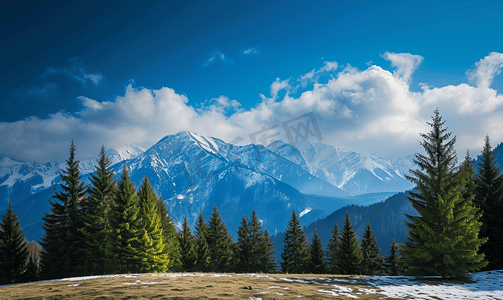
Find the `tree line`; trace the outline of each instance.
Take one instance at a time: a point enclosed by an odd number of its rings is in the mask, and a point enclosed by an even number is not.
[[[381,274],[456,277],[472,271],[503,269],[501,250],[503,223],[503,180],[487,135],[477,175],[468,151],[461,166],[456,166],[457,158],[454,148],[456,138],[451,138],[437,109],[432,117],[431,132],[421,135],[426,155],[416,153],[415,162],[419,167],[407,178],[417,186],[407,197],[419,215],[406,215],[409,232],[405,244],[391,243],[389,256],[381,256],[369,222],[359,243],[347,212],[345,223],[340,232],[336,222],[325,250],[316,231],[309,244],[294,210],[287,225],[279,270],[274,256],[275,250],[267,230],[263,228],[254,210],[249,220],[244,215],[237,232],[237,241],[234,242],[215,205],[207,223],[201,211],[193,234],[185,217],[181,232],[177,231],[163,201],[158,198],[146,176],[137,190],[129,178],[128,169],[124,166],[120,181],[115,180],[103,146],[97,161],[96,172],[90,176],[91,186],[86,188],[80,178],[79,162],[75,160],[75,146],[72,141],[67,167],[61,174],[62,192],[56,192],[51,203],[51,212],[43,217],[45,234],[41,242],[40,262],[28,252],[17,215],[13,213],[11,203],[0,224],[0,281],[4,283],[87,275],[138,272],[194,271],[209,272],[261,272],[355,274],[377,275]]]

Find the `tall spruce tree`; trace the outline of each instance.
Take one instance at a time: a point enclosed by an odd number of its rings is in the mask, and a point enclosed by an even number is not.
[[[93,274],[106,274],[106,261],[105,257],[107,222],[107,212],[110,205],[113,194],[116,187],[116,181],[113,177],[115,172],[110,168],[110,160],[107,158],[104,146],[102,146],[97,163],[95,173],[90,175],[91,186],[88,188],[89,197],[82,202],[83,219],[84,225],[83,232],[85,236],[86,246],[86,273]]]
[[[356,234],[350,221],[350,217],[349,212],[347,212],[344,225],[342,229],[338,245],[336,252],[336,258],[337,274],[352,275],[360,274],[360,265],[362,260],[362,256],[359,243],[358,242]]]
[[[148,272],[166,272],[168,268],[169,260],[168,254],[166,250],[167,246],[163,238],[163,230],[161,220],[161,216],[158,211],[158,206],[157,197],[147,177],[145,176],[141,186],[137,193],[139,201],[139,216],[141,224],[141,230],[143,234],[140,239],[142,254],[144,257],[142,270]]]
[[[287,224],[284,241],[284,247],[281,256],[282,260],[281,264],[281,268],[284,273],[296,274],[304,273],[308,270],[309,256],[309,250],[306,236],[301,227],[300,222],[294,210],[293,210],[291,218]]]
[[[417,154],[414,161],[420,168],[411,172],[412,176],[406,176],[410,181],[416,185],[417,192],[411,192],[408,197],[419,216],[406,215],[408,219],[409,234],[406,242],[402,249],[406,273],[413,275],[439,275],[443,277],[454,277],[461,276],[470,271],[475,271],[486,265],[483,254],[478,254],[479,246],[486,241],[478,237],[481,224],[479,220],[481,214],[473,204],[473,197],[464,198],[462,192],[463,188],[456,167],[456,154],[454,148],[456,138],[450,138],[451,134],[443,127],[445,123],[436,109],[430,125],[433,129],[427,134],[420,134],[424,139],[421,143],[427,155]]]
[[[267,258],[263,261],[264,265],[261,269],[262,272],[267,273],[276,273],[278,269],[278,265],[275,256],[275,250],[274,245],[270,237],[269,233],[267,229],[264,230],[264,235],[263,250],[264,248],[267,256]]]
[[[214,205],[213,211],[210,219],[208,223],[208,233],[207,240],[209,248],[210,260],[211,260],[210,269],[217,272],[225,272],[231,269],[233,243],[232,239],[228,232],[227,227],[223,221],[219,213],[216,205]]]
[[[235,256],[235,262],[236,266],[235,267],[237,272],[244,273],[250,272],[251,267],[252,245],[250,239],[249,223],[244,214],[239,227],[237,231],[237,242]]]
[[[196,246],[196,240],[188,224],[187,217],[184,217],[183,229],[179,236],[180,251],[181,257],[181,269],[185,271],[194,271],[197,259]]]
[[[380,254],[380,248],[377,244],[376,238],[373,234],[371,229],[370,222],[368,222],[367,226],[362,239],[361,244],[362,260],[360,270],[361,274],[368,275],[377,275],[381,274],[384,268],[383,263],[383,258]]]
[[[485,269],[488,270],[503,269],[503,205],[503,178],[500,172],[500,168],[496,166],[496,158],[491,148],[489,136],[486,136],[479,166],[479,174],[475,176],[475,203],[482,211],[482,224],[480,236],[488,238],[488,242],[480,247],[480,251],[484,253],[489,263]]]
[[[318,234],[316,229],[313,235],[313,238],[309,246],[310,256],[309,263],[309,267],[310,273],[317,274],[323,274],[327,273],[327,269],[324,257],[323,245],[321,239]]]
[[[399,275],[401,268],[401,260],[399,254],[398,255],[399,250],[398,245],[393,238],[392,243],[390,249],[389,255],[385,257],[385,263],[384,263],[386,270],[387,275],[395,276]]]
[[[208,240],[208,226],[204,218],[202,211],[200,211],[200,214],[195,226],[196,246],[197,259],[195,269],[198,271],[204,272],[209,270],[211,261]]]
[[[140,239],[144,237],[145,231],[139,215],[139,204],[134,185],[129,178],[128,170],[125,164],[123,170],[118,188],[114,194],[113,201],[110,211],[109,218],[109,224],[110,228],[107,234],[107,238],[106,253],[108,262],[107,264],[112,272],[119,273],[137,272],[141,271],[144,263],[144,256],[142,252]]]
[[[158,211],[161,218],[161,223],[163,231],[163,237],[165,245],[165,251],[169,257],[168,270],[174,272],[179,272],[183,270],[182,267],[179,239],[178,238],[178,233],[175,227],[173,220],[169,214],[164,202],[161,197],[157,202],[158,206]]]
[[[9,200],[9,206],[7,212],[2,216],[2,220],[0,224],[0,284],[10,284],[22,281],[28,255],[28,250],[26,246],[25,238],[22,232],[20,222],[17,215],[13,211],[11,202]]]
[[[71,144],[69,157],[66,162],[68,167],[60,174],[62,181],[60,185],[63,190],[62,192],[55,191],[54,202],[50,201],[51,205],[51,214],[46,214],[42,219],[44,222],[45,235],[41,242],[43,249],[41,256],[41,270],[43,278],[48,278],[67,277],[82,274],[86,256],[85,245],[85,236],[82,232],[84,225],[81,208],[81,202],[85,201],[86,191],[84,184],[80,179],[79,161],[75,160],[75,155],[76,147],[72,140]]]
[[[338,225],[336,221],[333,228],[331,232],[331,237],[328,242],[327,245],[326,261],[328,266],[328,272],[332,274],[337,274],[337,251],[339,242],[339,238]]]

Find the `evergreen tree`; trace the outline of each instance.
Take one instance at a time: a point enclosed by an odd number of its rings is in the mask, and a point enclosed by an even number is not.
[[[179,237],[180,250],[181,258],[181,269],[188,271],[194,271],[197,259],[196,246],[196,240],[188,224],[187,217],[184,217],[183,229]]]
[[[86,200],[86,190],[82,181],[80,181],[79,161],[75,160],[75,154],[76,148],[72,140],[70,151],[70,155],[67,161],[67,168],[60,174],[63,183],[59,183],[63,191],[61,192],[55,191],[54,202],[51,202],[51,214],[47,214],[42,219],[44,222],[45,235],[41,243],[43,250],[41,254],[41,271],[44,278],[67,277],[82,274],[85,263],[86,252],[85,249],[85,236],[82,232],[84,225],[81,209],[81,202]]]
[[[85,236],[86,246],[86,273],[93,274],[106,274],[106,261],[105,257],[107,222],[107,212],[110,205],[113,194],[116,187],[116,181],[113,177],[115,172],[110,169],[111,161],[107,158],[104,146],[102,146],[97,162],[95,174],[91,174],[91,185],[88,190],[89,197],[82,202],[83,219],[84,225],[83,232]]]
[[[21,229],[20,223],[18,220],[18,216],[13,211],[11,202],[9,202],[9,206],[7,212],[2,217],[2,221],[0,224],[0,282],[3,284],[10,284],[22,281],[22,275],[25,269],[26,262],[28,255],[25,239]]]
[[[163,230],[161,222],[161,216],[158,211],[158,206],[157,197],[146,175],[137,194],[139,201],[139,217],[141,224],[141,231],[144,231],[140,240],[142,253],[144,257],[142,270],[149,272],[164,272],[167,270],[169,261],[168,254],[166,250],[167,246],[164,242],[163,235]]]
[[[371,230],[370,222],[368,222],[367,226],[362,239],[361,244],[362,260],[360,270],[362,274],[367,275],[379,275],[384,268],[383,263],[383,258],[380,254],[380,249],[377,245],[376,239]]]
[[[37,281],[39,277],[38,276],[38,265],[36,259],[33,255],[29,255],[29,258],[25,268],[25,270],[22,275],[23,281],[24,282],[30,282]]]
[[[271,239],[267,229],[265,229],[264,232],[264,238],[263,249],[265,249],[266,256],[267,256],[265,260],[263,261],[264,263],[263,267],[261,268],[261,272],[268,273],[276,273],[278,268],[277,262],[275,256],[275,250],[274,245]]]
[[[208,223],[208,233],[207,240],[209,248],[210,258],[211,262],[210,266],[212,271],[221,272],[229,271],[231,267],[232,251],[233,242],[228,232],[227,227],[224,223],[219,213],[216,205],[214,205],[212,215]]]
[[[114,194],[113,201],[109,216],[109,223],[110,229],[107,233],[107,240],[106,251],[108,263],[113,272],[125,273],[141,271],[144,261],[144,257],[142,253],[140,238],[144,238],[145,231],[142,225],[141,218],[139,218],[139,204],[134,185],[129,178],[127,166],[124,165],[121,179],[118,188]]]
[[[389,255],[385,257],[385,264],[386,272],[388,275],[395,276],[399,275],[399,274],[401,267],[401,260],[399,255],[398,254],[399,249],[397,244],[396,244],[394,239],[393,238],[392,242]]]
[[[480,237],[488,237],[488,242],[480,247],[480,252],[484,253],[489,263],[486,269],[488,270],[503,269],[503,201],[503,178],[500,174],[500,168],[496,166],[496,158],[491,148],[489,136],[486,136],[485,143],[482,153],[481,161],[479,164],[479,175],[475,176],[475,181],[476,185],[474,202],[482,211],[482,215],[481,220],[483,224],[480,231]]]
[[[409,235],[405,244],[402,248],[402,253],[405,258],[405,272],[412,275],[440,275],[444,277],[453,277],[460,276],[469,271],[475,271],[486,265],[483,254],[477,254],[480,245],[486,241],[478,238],[481,223],[479,221],[480,213],[473,204],[473,197],[464,197],[462,192],[463,188],[456,167],[456,154],[454,149],[455,137],[450,139],[451,133],[446,133],[447,129],[442,128],[444,124],[437,108],[432,118],[433,122],[427,123],[433,128],[430,133],[421,135],[424,140],[421,144],[426,151],[426,155],[416,154],[415,162],[420,168],[416,170],[411,170],[412,176],[406,176],[410,181],[415,184],[417,192],[411,192],[408,198],[419,215],[415,216],[406,215],[408,219]]]
[[[319,237],[316,228],[313,238],[309,247],[310,253],[309,267],[310,273],[317,274],[323,274],[327,273],[327,270],[325,262],[324,257],[323,245],[320,237]]]
[[[196,264],[196,270],[204,272],[209,270],[211,260],[210,259],[210,252],[208,242],[207,240],[208,236],[208,226],[203,216],[202,211],[200,211],[200,214],[195,226],[196,246],[197,259]]]
[[[157,201],[159,214],[161,218],[161,222],[163,231],[163,237],[165,245],[165,251],[167,254],[169,259],[168,268],[169,271],[178,272],[183,271],[182,266],[179,240],[178,235],[179,235],[175,227],[173,220],[169,214],[165,204],[163,200],[160,199]]]
[[[294,209],[291,218],[288,223],[285,234],[283,251],[281,255],[283,262],[281,262],[281,268],[284,273],[298,274],[307,272],[308,267],[309,257],[309,253],[307,239],[305,234],[301,227],[301,226]]]
[[[252,249],[252,245],[250,239],[249,224],[247,220],[244,214],[239,227],[237,231],[237,242],[235,255],[236,257],[235,261],[237,272],[245,273],[250,272],[251,267]]]
[[[360,274],[360,264],[362,260],[362,256],[356,234],[350,221],[350,217],[349,212],[347,212],[344,225],[342,229],[336,253],[336,260],[337,272],[338,274],[351,275]]]
[[[326,255],[327,259],[326,259],[328,267],[328,272],[331,274],[337,274],[337,252],[339,241],[339,237],[338,226],[337,222],[335,222],[333,230],[331,232],[331,237],[327,244],[327,250],[328,248]]]

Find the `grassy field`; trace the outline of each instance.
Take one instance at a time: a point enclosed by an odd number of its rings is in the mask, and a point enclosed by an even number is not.
[[[87,277],[29,283],[0,287],[0,299],[7,299],[265,299],[297,299],[301,298],[316,299],[347,299],[356,297],[360,299],[397,299],[386,297],[380,294],[371,294],[376,289],[367,283],[365,279],[355,276],[348,277],[338,276],[289,275],[281,274],[274,275],[236,274],[169,273],[165,274],[141,274],[121,275],[102,277]],[[331,282],[337,278],[337,292],[335,292]]]

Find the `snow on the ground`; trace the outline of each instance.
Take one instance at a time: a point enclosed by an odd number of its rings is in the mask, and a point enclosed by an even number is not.
[[[338,277],[316,278],[280,278],[279,281],[312,284],[320,284],[318,292],[335,296],[345,296],[357,299],[360,295],[369,294],[381,295],[394,298],[431,300],[436,299],[448,300],[455,299],[503,299],[503,270],[482,272],[468,274],[474,283],[452,283],[439,281],[439,283],[422,283],[417,278],[404,276],[360,276],[340,278]],[[265,274],[224,274],[212,273],[208,274],[200,273],[165,273],[157,274],[148,274],[153,276],[174,278],[188,276],[204,276],[219,277],[246,276],[264,278],[275,280],[275,278]],[[122,275],[106,275],[79,277],[60,279],[63,281],[78,281],[99,278],[112,277],[136,278],[146,274],[126,274]],[[128,284],[161,284],[162,282],[153,281],[149,282],[138,280]],[[282,288],[277,285],[272,285],[268,289],[279,295],[274,289]],[[351,283],[352,287],[344,286]],[[369,288],[364,288],[365,285],[370,285]],[[78,286],[78,284],[73,284],[69,286]]]

